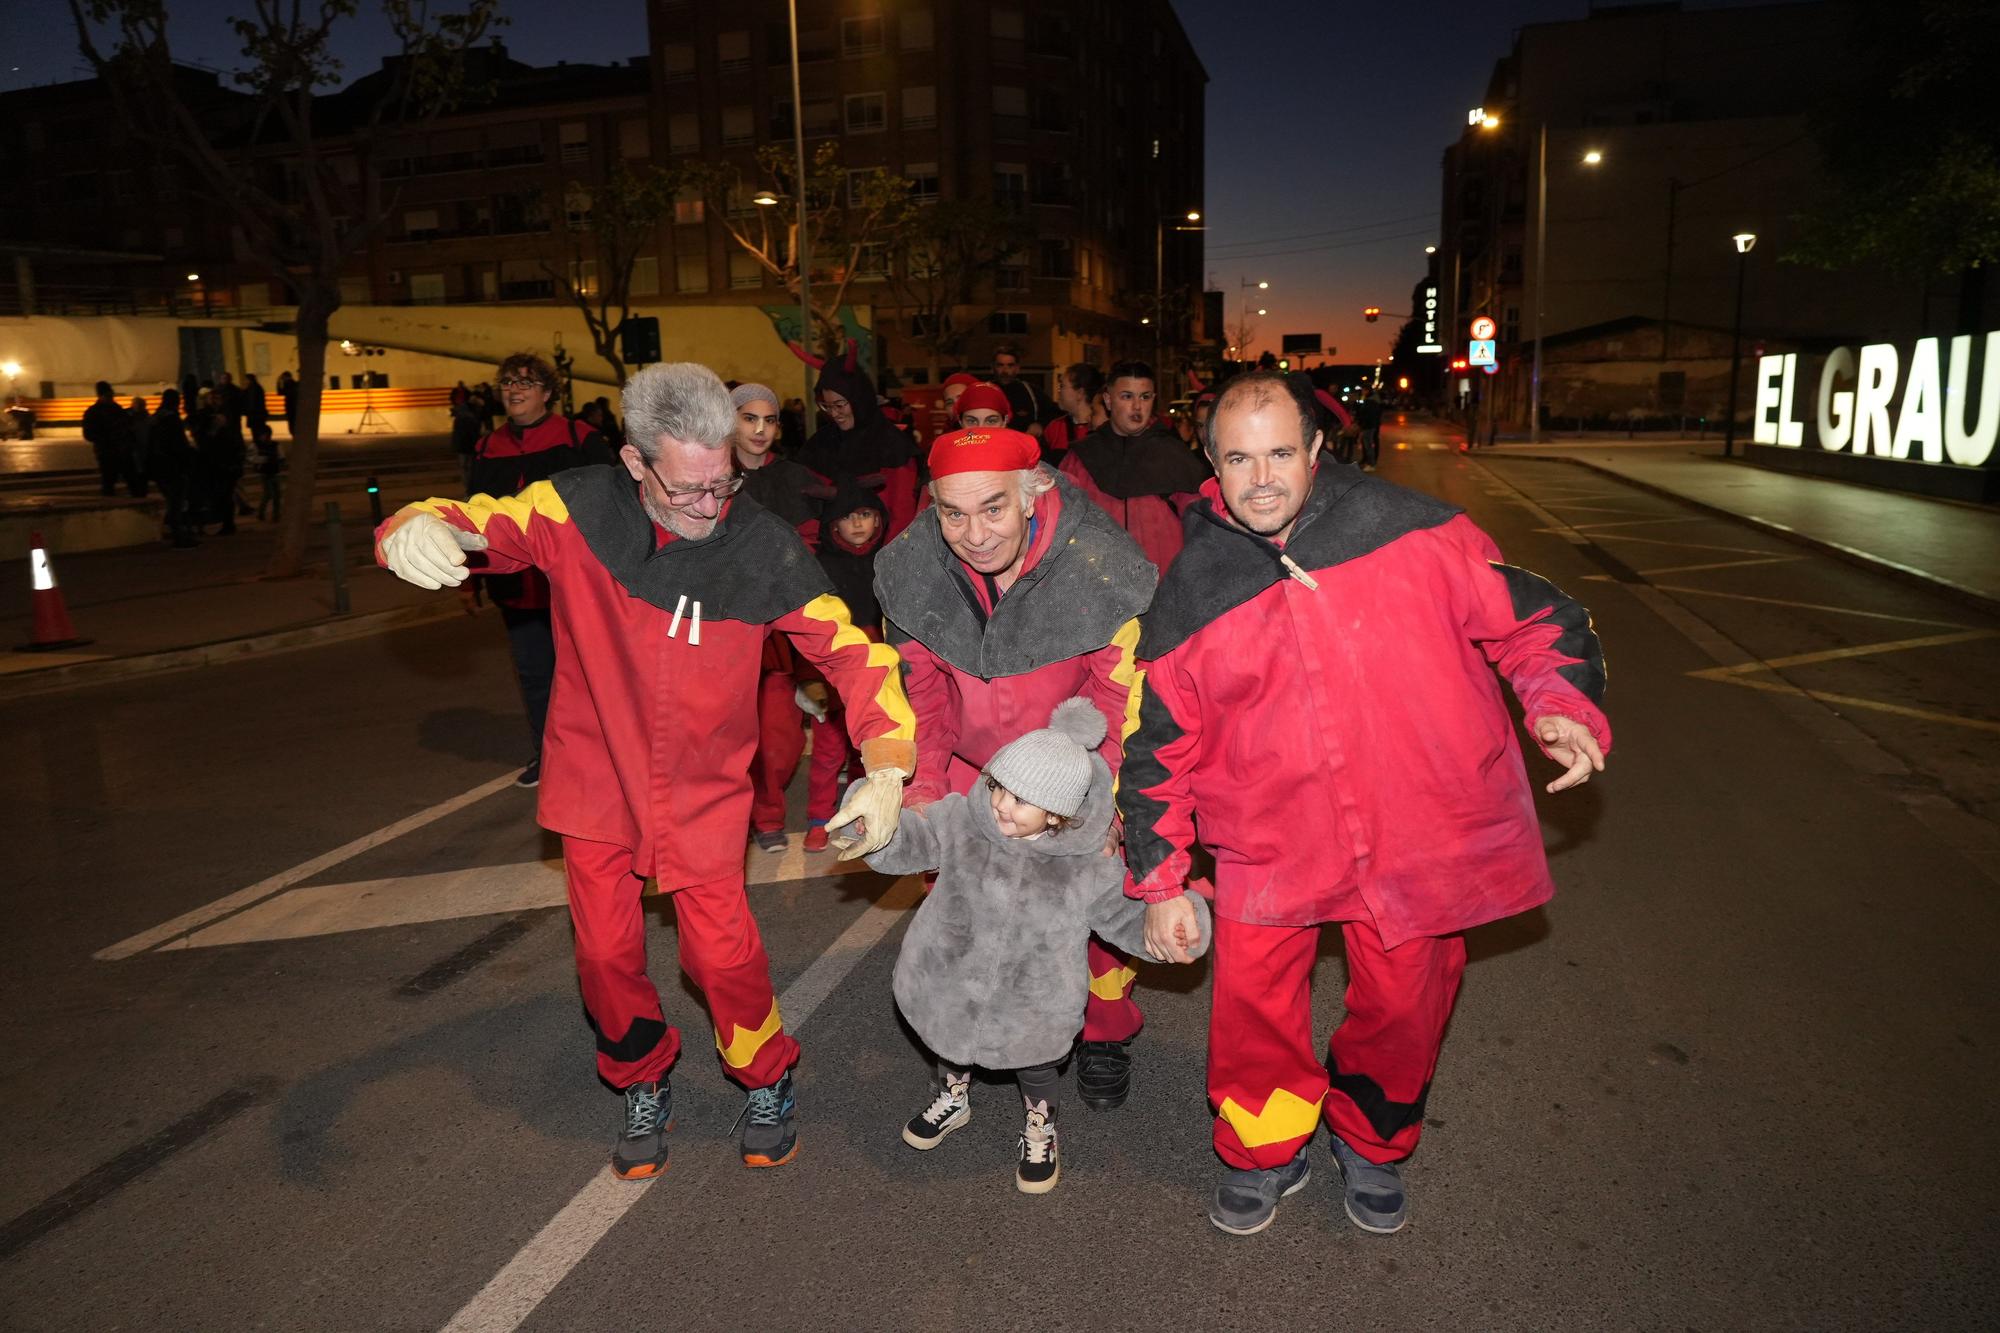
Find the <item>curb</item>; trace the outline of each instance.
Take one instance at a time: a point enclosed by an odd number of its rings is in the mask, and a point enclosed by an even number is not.
[[[1759,530],[1848,563],[1942,595],[1987,614],[2000,614],[2000,598],[1920,569],[1810,534],[1780,523],[1713,504],[1590,461],[1558,455],[1511,453],[1499,457],[1563,463],[1584,469],[1631,487]]]
[[[251,657],[275,654],[365,637],[466,615],[456,598],[439,605],[417,605],[333,618],[307,625],[174,649],[110,658],[0,677],[0,702],[139,677],[231,663]]]

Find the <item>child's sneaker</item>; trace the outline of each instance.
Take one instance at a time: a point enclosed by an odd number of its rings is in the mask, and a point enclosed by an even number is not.
[[[1016,1176],[1017,1187],[1022,1193],[1035,1194],[1047,1193],[1056,1187],[1060,1174],[1057,1129],[1049,1116],[1047,1102],[1039,1102],[1027,1110],[1025,1123],[1020,1142],[1020,1153]]]
[[[968,1123],[970,1115],[968,1080],[941,1083],[931,1104],[922,1112],[910,1119],[903,1129],[903,1140],[917,1150],[928,1150],[936,1146],[950,1133]]]
[[[805,834],[803,846],[806,853],[815,853],[827,850],[829,843],[829,835],[824,824],[814,824]]]

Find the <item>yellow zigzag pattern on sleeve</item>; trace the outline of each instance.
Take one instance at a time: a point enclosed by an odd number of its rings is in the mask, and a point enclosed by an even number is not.
[[[852,622],[848,609],[840,598],[831,594],[820,594],[801,610],[802,616],[836,625],[830,647],[839,650],[858,645],[866,646],[866,662],[869,667],[884,670],[884,678],[875,695],[875,703],[896,725],[887,736],[901,740],[913,740],[915,735],[915,717],[903,691],[900,667],[901,659],[895,648],[887,643],[870,640]]]

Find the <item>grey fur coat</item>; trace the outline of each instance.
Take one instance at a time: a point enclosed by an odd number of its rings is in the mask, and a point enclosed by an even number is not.
[[[1125,897],[1123,857],[1102,853],[1112,809],[1111,778],[1102,758],[1092,755],[1093,778],[1086,800],[1072,827],[1031,840],[1007,838],[999,831],[983,781],[970,796],[952,794],[919,810],[903,811],[895,838],[866,860],[877,871],[895,875],[939,869],[936,887],[918,909],[902,944],[894,975],[894,998],[915,1032],[939,1059],[954,1066],[1006,1070],[1053,1063],[1066,1057],[1081,1026],[1090,983],[1085,941],[1092,932],[1128,953],[1144,956],[1144,903]],[[1201,926],[1200,948],[1205,951],[1212,929],[1206,901],[1191,893]]]

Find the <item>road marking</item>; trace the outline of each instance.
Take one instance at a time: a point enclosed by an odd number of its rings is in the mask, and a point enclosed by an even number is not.
[[[599,1171],[446,1325],[443,1333],[510,1333],[528,1318],[555,1287],[574,1270],[607,1233],[653,1186],[654,1181],[635,1183],[618,1180],[607,1167]],[[911,906],[923,899],[922,877],[909,875],[892,883],[777,999],[788,1030],[797,1035],[812,1014]]]
[[[477,802],[513,784],[516,774],[511,772],[402,819],[259,882],[94,953],[93,958],[102,961],[121,960],[190,933],[211,922],[254,905],[307,878]]]
[[[1694,572],[1796,562],[1808,558],[1803,555],[1779,555],[1750,559],[1710,562],[1637,570],[1632,571],[1645,579],[1661,574]]]
[[[1960,622],[1946,621],[1793,600],[1758,596],[1682,585],[1654,585],[1662,592],[1702,596],[1849,615],[1914,624],[1936,626],[1951,629],[1969,629]],[[1599,579],[1608,576],[1588,576]]]
[[[1861,697],[1802,688],[1785,681],[1757,680],[1733,673],[1732,667],[1691,671],[1690,676],[1771,692],[1805,697],[1828,705],[1839,705],[2000,734],[2000,722],[1919,709]]]
[[[1608,521],[1594,521],[1567,525],[1577,531],[1588,533],[1595,533],[1606,529],[1636,526],[1682,523],[1700,521],[1700,516],[1685,516],[1687,517],[1649,518],[1638,518]],[[1553,532],[1553,528],[1543,528],[1536,531]]]
[[[1605,534],[1599,539],[1605,541],[1619,541],[1668,546],[1691,550],[1698,550],[1754,556],[1768,556],[1771,548],[1747,548],[1669,539],[1661,539],[1629,534]]]
[[[1730,674],[1740,674],[1814,664],[1926,647],[1943,646],[1992,638],[2000,635],[2000,631],[1972,629],[1953,633],[1925,636],[1911,639],[1828,649],[1776,658],[1761,659],[1712,670]]]

